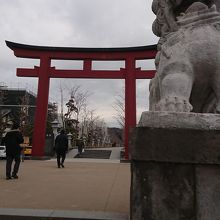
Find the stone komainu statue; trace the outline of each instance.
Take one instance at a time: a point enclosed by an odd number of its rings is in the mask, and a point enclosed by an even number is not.
[[[219,0],[203,0],[199,1],[191,0],[153,0],[152,9],[157,17],[153,24],[153,33],[161,38],[158,43],[158,52],[155,59],[157,73],[150,83],[150,110],[155,111],[195,112],[204,113],[220,113],[220,14],[215,7],[219,5]]]

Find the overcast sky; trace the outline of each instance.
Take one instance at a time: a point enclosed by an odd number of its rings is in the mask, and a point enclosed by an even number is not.
[[[26,88],[35,92],[37,91],[37,78],[17,78],[16,73],[16,67],[32,67],[40,63],[36,60],[32,60],[16,58],[10,49],[6,47],[5,40],[25,44],[46,46],[79,47],[120,47],[149,45],[157,43],[158,39],[153,34],[151,28],[152,23],[155,17],[151,10],[151,0],[49,0],[0,0],[0,46],[1,50],[0,55],[0,72],[1,76],[0,81],[11,87]],[[92,94],[89,100],[89,105],[91,109],[96,109],[96,114],[104,118],[110,127],[117,125],[113,117],[115,113],[112,107],[115,99],[115,95],[121,92],[124,84],[124,80],[64,79],[52,79],[50,86],[50,102],[60,102],[60,94],[59,89],[61,85],[66,87],[65,100],[66,102],[69,98],[66,94],[68,89],[75,85],[81,85],[82,89],[90,91]],[[137,80],[137,107],[138,113],[137,118],[138,120],[141,112],[148,109],[148,80]],[[71,67],[79,65],[72,62],[52,62],[59,68]],[[147,62],[140,62],[136,65],[146,69],[155,68],[152,60]],[[107,65],[106,68],[120,68],[122,63]],[[95,63],[94,68],[103,68],[103,64]]]

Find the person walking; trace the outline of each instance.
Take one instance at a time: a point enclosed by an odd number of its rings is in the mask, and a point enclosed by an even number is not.
[[[60,167],[64,168],[64,162],[66,157],[66,153],[68,149],[68,140],[67,135],[66,135],[64,130],[61,130],[60,134],[55,138],[55,149],[57,157],[57,165],[59,169]]]
[[[18,175],[17,174],[19,169],[20,161],[20,157],[21,149],[20,144],[23,143],[24,140],[22,134],[19,129],[19,124],[15,123],[14,123],[11,130],[8,132],[7,133],[4,140],[6,148],[6,179],[8,180],[14,178],[14,179],[18,179]],[[15,161],[12,174],[11,175],[11,170],[13,161]]]
[[[79,157],[82,153],[84,149],[84,142],[82,136],[81,138],[77,140],[78,153]]]

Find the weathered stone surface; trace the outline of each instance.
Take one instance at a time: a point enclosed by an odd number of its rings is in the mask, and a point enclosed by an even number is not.
[[[217,166],[214,165],[210,166],[197,166],[196,169],[196,175],[195,180],[196,178],[196,192],[197,210],[198,214],[197,220],[219,220],[220,218],[220,166]]]
[[[131,186],[131,219],[134,220],[183,220],[220,220],[220,165],[207,165],[176,163],[156,162],[140,161],[132,160],[132,164],[131,169],[132,173]]]
[[[136,137],[134,145],[137,146],[130,149],[130,153],[133,160],[150,161],[156,161],[184,163],[214,164],[220,164],[220,131],[203,131],[188,129],[178,129],[156,128],[136,128],[135,133],[134,131]]]
[[[138,126],[139,127],[143,127],[164,128],[183,128],[188,129],[207,130],[220,130],[220,114],[211,114],[189,113],[171,112],[163,111],[165,112],[155,111],[147,111],[142,113]]]
[[[216,6],[218,11],[220,11],[220,1],[219,0],[215,0],[213,1]]]
[[[220,164],[220,127],[219,123],[220,115],[204,114],[183,113],[159,112],[146,112],[143,113],[138,127],[133,132],[133,136],[130,147],[130,152],[132,160],[146,161],[171,162],[182,163],[215,164]]]
[[[133,220],[179,220],[195,220],[194,199],[194,168],[190,165],[186,165],[166,163],[134,162],[132,165],[132,174],[131,197],[131,204],[136,204],[131,207],[131,216]]]

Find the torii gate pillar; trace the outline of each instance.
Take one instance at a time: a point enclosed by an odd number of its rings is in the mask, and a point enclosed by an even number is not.
[[[130,129],[135,127],[136,125],[136,87],[135,68],[135,61],[131,59],[127,59],[126,62],[125,67],[126,65],[126,69],[125,88],[125,126],[124,137],[125,155],[125,159],[129,159],[129,148],[128,150],[129,142],[129,137]]]
[[[37,107],[35,111],[34,129],[33,138],[32,155],[35,156],[40,156],[40,157],[44,156],[45,139],[46,129],[46,125],[48,109],[49,88],[50,80],[49,73],[51,62],[51,60],[47,57],[41,57],[40,60],[38,88],[38,92],[36,105]]]

